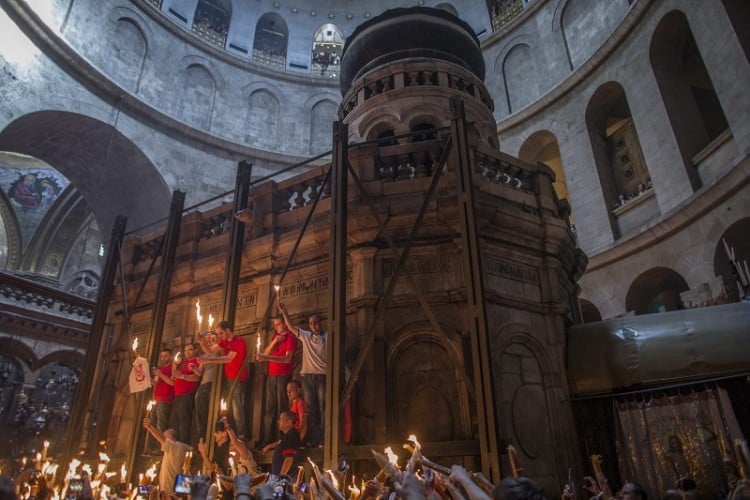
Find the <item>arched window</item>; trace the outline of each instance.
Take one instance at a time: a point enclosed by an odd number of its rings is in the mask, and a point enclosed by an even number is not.
[[[599,174],[604,199],[612,209],[610,216],[615,239],[637,230],[644,224],[659,215],[659,209],[653,194],[649,173],[642,153],[639,139],[624,90],[618,82],[608,82],[599,87],[592,97],[586,111],[586,121],[597,170]],[[639,205],[641,210],[633,211],[628,209]]]
[[[729,300],[736,301],[749,291],[742,289],[742,282],[735,267],[730,261],[727,250],[734,253],[734,260],[740,264],[745,271],[745,265],[750,266],[750,240],[747,236],[750,232],[750,217],[745,217],[734,223],[725,230],[720,239],[716,243],[713,262],[715,275],[722,277],[725,292]]]
[[[683,277],[672,269],[661,267],[656,267],[642,273],[632,283],[627,293],[626,300],[626,311],[632,311],[638,315],[676,310],[682,308],[680,293],[688,291],[689,287]]]
[[[425,122],[421,122],[415,124],[410,127],[411,131],[414,135],[412,135],[410,142],[420,142],[425,141],[432,140],[436,139],[436,132],[435,127],[433,124]]]
[[[540,131],[533,134],[524,142],[519,151],[518,157],[523,160],[532,163],[540,162],[544,163],[552,169],[555,175],[555,180],[553,187],[559,199],[568,199],[568,189],[563,166],[558,142],[555,136],[551,133],[547,131]],[[573,221],[573,214],[570,217],[571,224]]]
[[[322,26],[315,32],[312,50],[312,74],[327,76],[331,78],[338,78],[340,67],[340,60],[345,40],[342,31],[334,24],[329,23]]]
[[[700,161],[698,154],[728,130],[728,124],[717,95],[684,14],[678,11],[673,11],[664,16],[656,28],[650,45],[650,60],[669,119],[693,188],[698,189],[701,183],[695,168]]]
[[[271,67],[275,69],[284,70],[286,66],[286,61],[288,38],[288,30],[286,22],[277,13],[266,13],[259,20],[256,26],[255,35],[253,45],[253,60],[258,63]]]
[[[592,303],[585,299],[579,299],[579,303],[581,315],[581,322],[584,323],[598,322],[602,320],[601,314],[597,307]]]
[[[192,31],[197,35],[212,44],[223,49],[225,47],[232,11],[231,0],[199,0],[196,9],[193,22]]]

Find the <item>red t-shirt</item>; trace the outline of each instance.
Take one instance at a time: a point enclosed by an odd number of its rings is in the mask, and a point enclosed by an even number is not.
[[[308,409],[306,404],[300,396],[296,401],[290,401],[290,410],[296,414],[297,418],[295,424],[295,428],[299,431],[301,424],[303,416],[308,414]]]
[[[193,393],[198,389],[199,381],[192,382],[181,378],[174,378],[174,395],[177,396]],[[199,365],[197,358],[183,361],[177,370],[183,375],[195,375],[190,366],[194,367],[197,369]]]
[[[246,345],[244,340],[236,334],[231,341],[221,340],[217,343],[223,350],[223,354],[226,355],[231,351],[238,353],[230,363],[224,364],[224,372],[227,380],[234,380],[236,377],[246,358]],[[244,367],[239,377],[240,381],[246,381],[248,374],[247,367]]]
[[[282,363],[274,361],[269,361],[268,366],[268,375],[275,376],[291,375],[294,369],[293,356],[297,341],[294,334],[289,331],[285,332],[283,340],[274,346],[274,347],[270,353],[273,356],[285,356],[288,352],[292,352],[292,359],[287,363]],[[275,334],[272,340],[281,336],[280,334]]]
[[[154,386],[153,394],[153,398],[156,402],[165,403],[172,403],[174,396],[173,387],[164,381],[159,377],[157,377],[157,381]],[[171,364],[158,367],[164,375],[171,378]]]

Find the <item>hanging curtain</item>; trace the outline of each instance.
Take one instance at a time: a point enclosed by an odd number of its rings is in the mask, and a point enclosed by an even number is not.
[[[689,473],[698,486],[697,498],[715,498],[718,493],[727,491],[727,484],[722,460],[725,455],[732,456],[732,438],[741,437],[732,408],[726,397],[722,397],[716,389],[707,388],[701,391],[672,395],[643,394],[641,399],[624,399],[616,398],[614,402],[620,475],[623,481],[630,480],[641,484],[648,490],[650,498],[661,498],[666,490],[674,488],[677,479]]]

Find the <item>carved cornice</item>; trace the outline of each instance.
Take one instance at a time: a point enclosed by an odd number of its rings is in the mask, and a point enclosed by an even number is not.
[[[95,302],[63,291],[59,289],[33,282],[23,277],[0,270],[0,304],[4,304],[0,316],[12,316],[18,319],[26,319],[52,325],[67,325],[76,330],[87,331],[92,319]]]

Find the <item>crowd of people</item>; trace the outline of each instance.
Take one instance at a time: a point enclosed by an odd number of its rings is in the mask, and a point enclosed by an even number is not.
[[[542,500],[549,498],[527,478],[522,477],[509,448],[513,475],[495,486],[480,473],[472,473],[460,466],[445,467],[426,459],[415,436],[411,436],[404,446],[411,454],[407,464],[400,469],[397,457],[373,453],[380,472],[368,480],[357,483],[345,458],[335,470],[322,473],[311,460],[305,474],[301,448],[323,446],[323,425],[325,412],[326,350],[328,335],[322,328],[320,315],[309,316],[308,329],[294,325],[284,304],[278,303],[279,316],[272,319],[273,334],[267,346],[256,353],[255,361],[267,364],[261,445],[252,450],[247,441],[247,420],[244,400],[248,358],[246,342],[235,333],[230,323],[222,320],[213,332],[199,333],[175,355],[165,346],[159,351],[158,366],[152,368],[153,403],[142,423],[148,435],[145,454],[159,457],[159,476],[139,475],[139,484],[133,489],[123,482],[107,486],[106,462],[99,464],[98,475],[91,468],[74,460],[62,484],[55,489],[56,466],[50,475],[50,462],[40,455],[27,466],[25,460],[12,481],[5,476],[0,483],[0,500],[22,498],[45,500],[63,497],[71,499],[158,497],[226,498],[246,496],[252,498],[326,498],[355,500],[389,498],[421,499],[425,498]],[[647,500],[647,490],[636,482],[627,481],[614,493],[599,469],[592,477],[585,477],[579,490],[570,479],[560,495],[564,500],[577,498]],[[221,377],[226,408],[215,425],[208,444],[205,440],[212,384]],[[736,459],[744,464],[727,487],[727,500],[750,499],[749,460]],[[696,498],[696,483],[686,476],[678,479],[674,489],[665,492],[663,498],[687,500]],[[294,379],[294,355],[299,343],[302,350],[301,381]],[[271,453],[269,469],[262,470],[256,460]],[[193,452],[201,460],[193,464]]]

